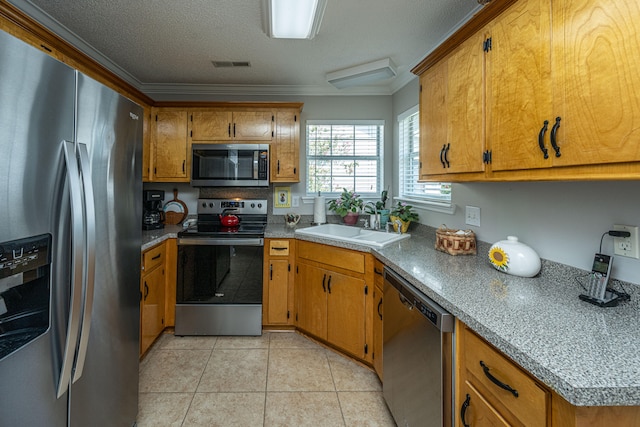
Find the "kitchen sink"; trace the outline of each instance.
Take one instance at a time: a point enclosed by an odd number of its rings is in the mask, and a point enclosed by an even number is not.
[[[410,234],[404,234],[390,233],[351,226],[336,224],[324,224],[316,226],[295,230],[295,235],[300,235],[313,236],[332,239],[347,242],[360,244],[372,247],[381,248],[387,245],[410,237]]]

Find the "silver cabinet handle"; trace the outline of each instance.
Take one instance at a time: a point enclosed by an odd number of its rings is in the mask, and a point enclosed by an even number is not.
[[[71,287],[68,323],[57,393],[58,399],[68,390],[75,353],[82,309],[82,294],[83,254],[84,250],[83,239],[83,213],[82,190],[74,142],[62,141],[63,149],[67,174],[67,180],[69,187],[71,214]]]
[[[81,377],[87,352],[92,316],[94,294],[95,272],[96,244],[96,229],[95,206],[92,181],[89,158],[86,144],[79,143],[77,144],[80,163],[80,170],[84,192],[84,215],[86,228],[84,233],[85,251],[83,283],[84,285],[84,301],[83,316],[81,324],[80,337],[72,382],[74,383]]]

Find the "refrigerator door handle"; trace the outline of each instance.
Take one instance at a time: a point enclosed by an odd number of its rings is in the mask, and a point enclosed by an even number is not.
[[[74,383],[82,376],[88,345],[92,316],[94,294],[95,272],[96,244],[96,227],[95,206],[89,158],[88,152],[86,144],[78,143],[77,146],[79,159],[80,161],[79,166],[81,179],[84,192],[84,223],[85,227],[84,242],[84,273],[83,277],[84,297],[84,301],[83,314],[81,324],[79,344],[75,364],[74,366],[72,383]]]
[[[82,312],[82,301],[83,257],[84,248],[83,239],[83,232],[84,226],[82,202],[82,191],[74,143],[69,141],[62,141],[69,188],[71,212],[71,287],[68,322],[62,362],[57,392],[57,397],[61,398],[68,389],[70,381],[77,342],[80,323],[80,316]]]

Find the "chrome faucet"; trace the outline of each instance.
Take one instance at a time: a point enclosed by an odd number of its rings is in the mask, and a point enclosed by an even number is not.
[[[394,222],[397,226],[397,234],[402,234],[401,227],[402,229],[402,221],[401,221],[398,219],[397,218]]]
[[[373,212],[370,216],[370,225],[371,229],[377,230],[380,229],[380,219],[375,203],[371,202],[367,202],[365,206],[369,206],[370,205]]]

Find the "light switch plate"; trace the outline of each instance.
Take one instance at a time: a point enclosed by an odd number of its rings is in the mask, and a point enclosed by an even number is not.
[[[300,200],[300,196],[293,196],[292,199],[292,207],[299,207]]]
[[[466,206],[465,218],[465,222],[467,225],[471,225],[480,227],[481,223],[480,216],[480,209],[479,207],[471,206]]]

